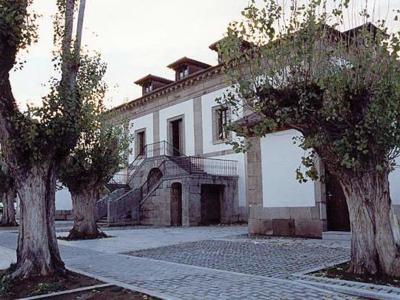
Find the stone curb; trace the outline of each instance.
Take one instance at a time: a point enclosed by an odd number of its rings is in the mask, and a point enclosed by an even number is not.
[[[68,269],[76,273],[97,279],[98,280],[106,282],[111,285],[116,285],[126,289],[128,289],[132,291],[141,293],[146,294],[150,296],[155,297],[166,300],[181,300],[183,299],[160,293],[148,290],[138,286],[130,284],[127,284],[116,280],[101,276],[93,274],[77,269],[69,267],[68,268]]]
[[[305,275],[292,275],[298,278],[295,282],[300,282],[309,285],[317,286],[321,288],[327,289],[341,293],[354,296],[375,299],[391,300],[400,299],[400,289],[386,286],[349,281],[336,279],[324,278],[321,279],[313,276]],[[320,282],[323,280],[325,282]]]
[[[17,300],[27,300],[44,299],[48,298],[53,297],[81,292],[89,290],[98,289],[108,287],[114,285],[112,284],[106,283],[108,284],[102,284],[86,287],[79,288],[71,290],[62,291],[48,294],[44,295],[32,296],[33,297],[21,298]]]

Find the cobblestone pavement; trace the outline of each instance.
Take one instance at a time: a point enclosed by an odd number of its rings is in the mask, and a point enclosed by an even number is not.
[[[73,242],[59,241],[59,244],[66,245],[109,253],[121,253],[131,251],[154,248],[188,242],[201,241],[199,240],[225,238],[231,236],[239,236],[244,234],[248,231],[246,226],[213,226],[209,227],[192,227],[186,228],[182,227],[146,228],[139,227],[131,230],[106,230],[106,233],[114,238],[94,240],[72,241]],[[58,235],[66,235],[66,233],[61,233]]]
[[[286,277],[294,273],[311,269],[322,266],[328,263],[339,263],[350,258],[348,249],[337,247],[326,247],[321,243],[317,245],[308,245],[307,240],[283,239],[273,239],[260,242],[249,239],[248,241],[207,240],[152,249],[130,252],[129,255],[191,265],[254,275],[274,277]]]
[[[67,265],[72,268],[121,282],[128,284],[140,291],[154,291],[168,299],[203,299],[207,300],[224,299],[240,300],[247,299],[356,299],[336,293],[331,292],[290,281],[258,276],[222,271],[155,260],[128,256],[118,254],[116,255],[104,254],[106,255],[92,256],[67,260]]]
[[[324,257],[328,262],[334,255],[345,256],[346,248],[339,250],[336,244],[325,244],[321,241],[283,239],[255,240],[246,238],[243,234],[244,227],[228,227],[185,228],[118,230],[110,232],[113,238],[94,241],[64,242],[60,243],[61,255],[68,268],[93,276],[106,281],[166,299],[311,299],[354,299],[343,294],[326,290],[299,282],[293,279],[280,279],[290,272],[297,272],[306,265],[323,263]],[[0,247],[15,249],[17,234],[10,232],[0,232]],[[147,257],[137,257],[115,253],[120,250],[136,251],[136,255],[148,253],[160,255],[157,260]],[[176,259],[180,263],[165,261],[167,256],[162,257],[161,249],[168,257]],[[184,261],[191,258],[199,266],[201,262],[208,267],[197,266]],[[266,259],[273,265],[269,266],[262,260]],[[230,268],[223,268],[223,264],[227,264]],[[145,247],[150,249],[137,252]],[[270,271],[263,272],[263,267]],[[113,240],[116,247],[112,249]],[[200,256],[198,262],[194,257]],[[279,271],[279,264],[283,270]],[[294,251],[291,256],[290,250]],[[316,259],[311,258],[316,255]],[[222,262],[218,263],[219,258]]]

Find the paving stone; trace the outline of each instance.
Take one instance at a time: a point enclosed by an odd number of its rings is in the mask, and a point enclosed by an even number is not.
[[[349,251],[347,248],[326,246],[322,243],[310,245],[307,240],[287,239],[277,239],[275,240],[266,240],[266,242],[260,242],[249,240],[245,241],[207,240],[181,244],[153,249],[130,252],[129,255],[185,264],[254,275],[276,277],[286,277],[295,273],[323,266],[327,263],[339,263],[349,258]]]
[[[126,283],[133,286],[163,294],[167,299],[177,297],[181,299],[277,299],[356,299],[341,294],[316,289],[290,281],[251,275],[216,270],[143,258],[121,255],[104,254],[104,255],[70,259],[66,261],[68,266],[92,274],[102,274],[107,273],[110,278],[117,281]],[[119,270],[110,275],[110,270]]]
[[[248,239],[243,235],[244,227],[199,228],[116,230],[112,232],[114,238],[92,241],[60,242],[60,250],[67,267],[112,282],[116,282],[128,288],[146,292],[165,299],[271,299],[356,299],[334,291],[325,290],[299,282],[294,278],[282,279],[290,273],[319,264],[336,256],[346,256],[348,248],[325,244],[321,241],[272,239],[263,241]],[[17,234],[10,232],[0,232],[0,246],[10,249],[16,249]],[[143,257],[137,257],[114,253],[125,249],[141,253]]]

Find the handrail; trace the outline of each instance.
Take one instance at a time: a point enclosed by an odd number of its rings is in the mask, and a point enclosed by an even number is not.
[[[168,142],[164,140],[162,141],[156,142],[154,143],[146,144],[143,149],[143,153],[138,154],[129,166],[127,170],[131,170],[137,161],[146,159],[148,157],[148,153],[149,147],[153,147],[152,149],[154,154],[154,145],[167,145],[172,152],[174,153],[178,153],[180,157],[181,156],[187,156],[183,154],[178,150],[178,149]],[[168,156],[165,151],[166,147],[165,146],[162,148],[160,147],[159,149],[164,149],[164,152],[159,154],[160,155],[164,155]]]
[[[145,187],[147,187],[147,193],[149,193],[151,186],[149,184],[150,181],[155,179],[150,177],[141,185],[140,189],[141,197],[143,198],[144,193],[143,192]],[[163,177],[165,173],[165,160],[163,160],[157,167],[157,169],[159,169],[161,173],[161,175],[157,182],[161,180]]]
[[[171,144],[164,140],[162,141],[153,143],[145,145],[143,153],[140,154],[136,156],[135,160],[129,165],[127,172],[127,182],[128,184],[131,180],[136,174],[140,168],[140,166],[148,157],[149,150],[150,152],[151,150],[154,156],[154,153],[157,148],[153,147],[156,145],[163,145],[157,149],[161,151],[160,152],[157,156],[175,156],[170,154],[178,154],[180,158],[181,157],[187,157],[183,154]]]

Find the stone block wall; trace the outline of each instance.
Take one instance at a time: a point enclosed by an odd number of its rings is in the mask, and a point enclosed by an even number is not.
[[[221,211],[221,222],[227,224],[246,221],[246,213],[245,209],[239,209],[238,192],[238,179],[235,177],[227,177],[204,175],[195,175],[165,179],[160,187],[145,201],[140,209],[140,223],[144,225],[150,225],[169,226],[171,223],[171,214],[170,210],[171,204],[171,188],[173,183],[181,183],[182,187],[182,226],[194,226],[201,225],[201,186],[206,184],[209,185],[219,185],[224,186],[224,190]]]

